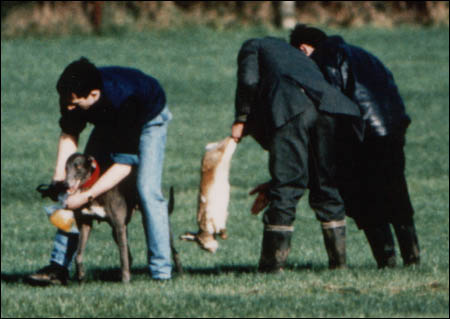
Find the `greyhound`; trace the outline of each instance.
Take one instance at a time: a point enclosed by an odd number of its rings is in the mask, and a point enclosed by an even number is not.
[[[75,259],[76,265],[76,276],[79,281],[83,280],[85,276],[85,271],[83,265],[83,255],[92,226],[92,221],[95,220],[108,222],[112,228],[113,237],[119,249],[121,265],[121,278],[124,283],[129,282],[131,277],[130,270],[132,259],[127,240],[127,226],[138,203],[137,189],[136,184],[136,173],[134,169],[131,174],[116,186],[100,196],[89,201],[87,205],[74,211],[75,220],[80,233],[79,241]],[[100,174],[100,170],[99,165],[92,156],[75,153],[69,157],[66,163],[66,177],[65,181],[69,194],[91,187]],[[181,275],[182,269],[178,254],[173,245],[172,232],[170,233],[172,255],[176,269]],[[174,207],[174,201],[173,188],[170,189],[169,210],[169,216],[172,212]]]

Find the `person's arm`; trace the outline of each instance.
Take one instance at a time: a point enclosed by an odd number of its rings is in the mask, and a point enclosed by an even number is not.
[[[341,92],[351,99],[353,97],[355,88],[355,79],[348,56],[344,50],[340,49],[336,55],[335,64],[336,62],[336,68],[339,72],[337,73],[340,75],[336,81],[335,85],[341,90]]]
[[[132,165],[118,163],[114,163],[99,179],[86,193],[95,198],[99,196],[117,185],[130,174],[132,169]]]
[[[258,40],[251,39],[243,44],[238,55],[238,61],[237,84],[235,100],[235,121],[232,126],[231,135],[237,143],[243,136],[245,124],[250,113],[253,105],[255,103],[257,91],[257,86],[259,82],[258,48]]]
[[[125,164],[115,163],[106,171],[90,189],[82,192],[71,195],[67,198],[66,203],[66,209],[75,209],[79,208],[88,202],[90,198],[95,198],[106,192],[111,189],[118,184],[130,174],[132,169],[132,165]]]
[[[52,180],[55,181],[63,181],[65,178],[65,165],[68,158],[77,151],[78,147],[78,136],[72,135],[62,132],[60,136],[58,146],[57,159],[54,174]]]

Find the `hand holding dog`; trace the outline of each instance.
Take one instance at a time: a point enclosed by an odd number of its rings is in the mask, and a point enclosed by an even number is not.
[[[258,193],[258,195],[255,200],[252,206],[251,211],[252,214],[255,215],[259,214],[265,207],[267,207],[270,202],[267,195],[267,192],[270,186],[270,182],[268,182],[259,185],[255,188],[249,192],[249,195],[253,195],[257,193]]]
[[[91,188],[85,191],[80,192],[69,195],[66,201],[66,209],[77,209],[88,203],[90,197],[95,198],[99,196],[112,188],[117,185],[126,177],[131,173],[132,167],[131,165],[126,164],[114,163],[98,180]]]
[[[81,207],[89,202],[89,197],[91,197],[91,195],[89,191],[84,191],[86,192],[81,192],[73,194],[68,196],[65,203],[66,208],[72,210],[77,209]]]

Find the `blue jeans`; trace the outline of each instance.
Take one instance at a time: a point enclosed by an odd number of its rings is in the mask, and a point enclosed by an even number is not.
[[[141,207],[148,251],[148,261],[151,274],[153,279],[170,279],[172,267],[171,258],[169,221],[167,203],[162,194],[161,185],[168,123],[173,118],[167,106],[158,116],[144,125],[141,132],[138,155],[124,154],[112,154],[113,162],[126,164],[137,165],[137,187],[141,203]],[[58,231],[56,235],[50,261],[69,268],[78,245],[78,234]],[[87,149],[91,146],[88,141]],[[100,152],[96,148],[95,153]]]

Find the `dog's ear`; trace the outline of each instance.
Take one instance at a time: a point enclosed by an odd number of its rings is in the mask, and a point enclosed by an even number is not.
[[[86,167],[91,167],[92,170],[95,170],[97,166],[97,164],[93,156],[88,156],[87,159],[87,163]]]

